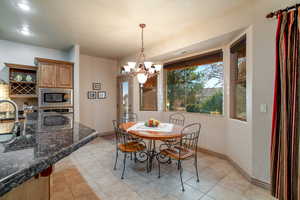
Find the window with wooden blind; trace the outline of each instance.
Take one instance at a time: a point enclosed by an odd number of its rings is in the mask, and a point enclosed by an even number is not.
[[[143,111],[157,111],[157,76],[153,76],[155,77],[148,78],[146,83],[145,83],[141,86],[140,87],[140,110]]]
[[[222,50],[215,51],[200,55],[187,58],[164,64],[165,75],[166,101],[166,111],[182,111],[198,113],[217,114],[223,114],[223,55]]]
[[[246,115],[246,59],[246,35],[245,35],[231,45],[230,50],[230,72],[231,70],[230,77],[231,81],[230,86],[230,116],[231,118],[240,120],[245,121],[247,120]]]

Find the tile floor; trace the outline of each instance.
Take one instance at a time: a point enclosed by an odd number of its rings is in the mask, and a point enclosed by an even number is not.
[[[262,189],[251,184],[240,175],[227,161],[204,154],[199,153],[198,164],[200,182],[196,183],[194,167],[193,167],[192,160],[183,162],[183,167],[184,171],[183,176],[186,191],[182,193],[180,183],[179,174],[176,168],[176,163],[162,166],[162,176],[159,180],[157,177],[157,167],[154,167],[151,173],[146,173],[145,168],[145,163],[135,163],[132,161],[128,161],[124,180],[120,180],[122,165],[122,158],[120,156],[116,172],[112,169],[115,156],[115,150],[114,141],[109,137],[99,137],[57,164],[55,172],[53,175],[52,200],[75,200],[84,199],[95,200],[99,199],[104,200],[156,200],[160,199],[171,200],[271,200],[273,199],[266,190]],[[56,194],[59,190],[73,195],[66,194],[64,197]]]

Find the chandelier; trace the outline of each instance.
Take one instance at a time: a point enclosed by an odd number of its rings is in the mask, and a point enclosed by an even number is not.
[[[137,76],[138,81],[142,86],[147,80],[147,79],[152,77],[158,75],[160,70],[162,69],[162,65],[160,64],[154,64],[153,62],[147,61],[146,60],[144,52],[144,44],[143,31],[146,26],[145,24],[140,24],[139,26],[141,29],[141,40],[142,46],[139,54],[138,55],[136,62],[128,62],[128,64],[123,67],[122,71],[126,73],[127,74],[134,76]]]

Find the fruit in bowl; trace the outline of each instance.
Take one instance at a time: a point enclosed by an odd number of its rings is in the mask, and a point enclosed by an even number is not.
[[[151,118],[149,120],[145,122],[145,126],[150,127],[158,127],[160,123],[158,120]]]

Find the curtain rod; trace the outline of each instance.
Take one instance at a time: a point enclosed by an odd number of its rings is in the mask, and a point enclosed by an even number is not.
[[[272,12],[271,12],[265,16],[267,17],[265,18],[273,18],[274,16],[278,17],[276,16],[281,12],[285,11],[289,11],[293,9],[298,9],[296,8],[300,7],[300,4],[297,4],[292,6],[285,8],[287,9],[282,9]]]

